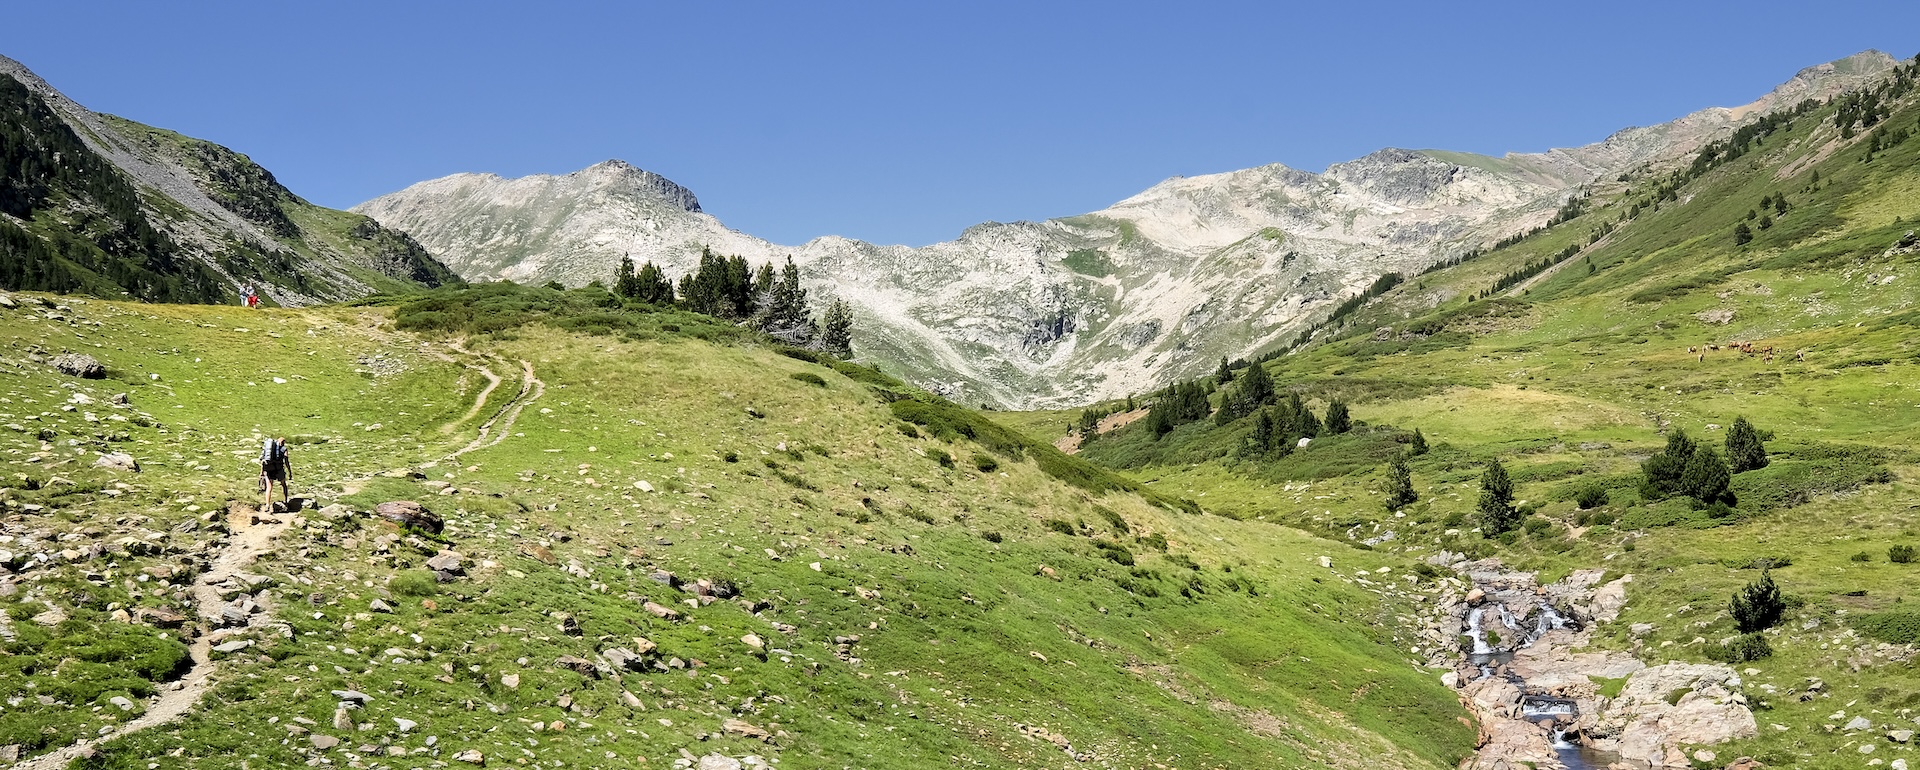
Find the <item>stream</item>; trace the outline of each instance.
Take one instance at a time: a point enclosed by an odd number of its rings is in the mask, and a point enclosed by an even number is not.
[[[1648,767],[1643,763],[1623,761],[1617,754],[1592,747],[1586,732],[1594,723],[1603,700],[1597,696],[1589,679],[1564,665],[1568,650],[1585,645],[1589,621],[1577,607],[1590,602],[1598,574],[1547,587],[1535,585],[1531,574],[1507,572],[1494,563],[1457,565],[1474,588],[1458,606],[1456,630],[1463,650],[1470,649],[1457,664],[1454,681],[1479,713],[1488,739],[1470,768],[1500,768],[1526,766],[1588,770]]]

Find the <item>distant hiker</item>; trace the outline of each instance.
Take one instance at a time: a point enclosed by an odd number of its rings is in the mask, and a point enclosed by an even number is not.
[[[261,466],[260,487],[264,496],[262,513],[272,511],[272,482],[279,481],[282,492],[283,502],[290,507],[290,494],[288,490],[287,483],[291,476],[291,467],[285,437],[271,438],[266,439],[261,452],[260,461]]]
[[[243,306],[251,307],[250,303],[255,291],[250,285],[242,285],[239,290],[240,298],[240,304]]]
[[[247,307],[254,309],[257,309],[259,299],[257,294],[250,292],[246,298]]]

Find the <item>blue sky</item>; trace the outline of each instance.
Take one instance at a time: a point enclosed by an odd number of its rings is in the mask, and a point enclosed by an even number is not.
[[[1874,47],[1907,58],[1920,46],[1920,3],[1904,2],[1361,2],[1341,3],[929,2],[455,3],[15,2],[0,21],[0,53],[20,60],[84,106],[218,142],[250,155],[306,199],[341,208],[421,180],[457,172],[560,173],[619,157],[690,187],[708,210],[733,227],[784,244],[829,234],[916,245],[949,239],[978,221],[1036,219],[1094,211],[1164,179],[1278,162],[1312,171],[1388,146],[1500,153],[1591,143],[1622,127],[1662,122],[1702,107],[1744,104],[1802,68]]]

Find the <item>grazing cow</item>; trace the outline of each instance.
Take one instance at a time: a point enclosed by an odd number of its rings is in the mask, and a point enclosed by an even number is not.
[[[1797,353],[1798,359],[1799,361],[1804,362],[1806,359],[1806,351],[1802,350]]]
[[[1708,344],[1708,349],[1712,351],[1718,351],[1722,348],[1720,345]]]
[[[1697,352],[1695,347],[1694,346],[1690,346],[1689,345],[1688,350],[1689,353],[1693,353]]]

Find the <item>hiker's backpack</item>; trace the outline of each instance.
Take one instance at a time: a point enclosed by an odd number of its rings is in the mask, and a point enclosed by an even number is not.
[[[272,438],[267,438],[264,444],[260,460],[263,468],[269,468],[276,467],[285,460],[284,448]]]

